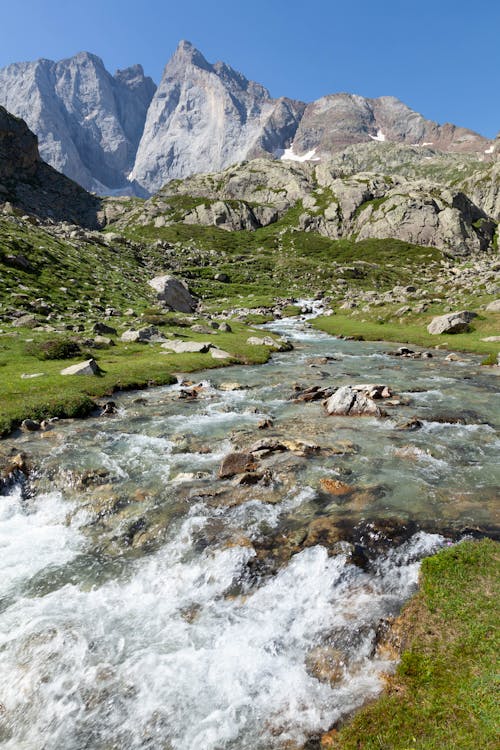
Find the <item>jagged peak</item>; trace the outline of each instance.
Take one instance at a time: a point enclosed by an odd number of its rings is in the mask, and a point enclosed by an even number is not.
[[[187,40],[181,40],[167,66],[190,65],[212,71],[212,66],[208,62],[203,55],[192,43]]]

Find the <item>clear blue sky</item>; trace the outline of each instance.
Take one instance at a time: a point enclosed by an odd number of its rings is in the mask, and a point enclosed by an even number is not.
[[[20,0],[2,3],[0,34],[0,65],[43,57],[57,60],[84,50],[100,55],[111,72],[139,61],[156,82],[180,39],[187,39],[200,49],[210,62],[222,60],[269,88],[273,96],[283,95],[309,101],[328,93],[346,91],[366,96],[395,95],[428,118],[470,127],[492,138],[500,129],[500,0],[422,0],[413,3],[406,0],[301,0],[254,0],[246,3],[236,0],[85,0]]]

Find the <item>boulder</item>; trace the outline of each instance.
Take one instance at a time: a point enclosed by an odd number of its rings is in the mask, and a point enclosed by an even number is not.
[[[469,311],[459,311],[461,312],[450,313],[440,316],[435,317],[427,327],[428,333],[435,335],[446,333],[447,334],[451,334],[465,332],[469,331],[469,323],[477,314]]]
[[[254,457],[250,453],[240,452],[234,452],[227,455],[222,462],[219,469],[219,478],[229,478],[238,474],[245,474],[256,469],[258,467]]]
[[[61,375],[97,375],[100,373],[100,369],[95,359],[91,358],[91,359],[85,361],[71,366],[61,370]]]
[[[354,387],[347,385],[340,388],[325,401],[325,406],[326,410],[329,415],[354,416],[382,416],[382,412],[376,404],[373,399],[361,391],[356,390]]]
[[[35,316],[30,314],[26,314],[21,316],[13,321],[12,324],[14,327],[18,327],[33,328],[38,326],[38,322]]]
[[[488,304],[487,305],[485,309],[489,312],[500,312],[500,299],[498,299],[493,301]]]
[[[159,330],[154,326],[148,326],[137,330],[130,329],[126,331],[122,334],[121,339],[123,342],[134,343],[134,342],[147,343],[154,337],[159,336]]]
[[[117,330],[113,327],[101,322],[96,322],[93,327],[93,332],[97,334],[117,335]]]
[[[232,359],[233,355],[229,353],[228,352],[218,348],[212,348],[210,351],[212,358],[221,360],[228,359]]]
[[[209,342],[183,341],[170,341],[163,344],[161,347],[173,353],[206,353],[213,345]]]
[[[170,275],[163,275],[152,279],[148,283],[157,293],[157,299],[166,306],[175,311],[187,313],[193,312],[196,308],[198,303],[196,299],[190,292],[186,283]]]
[[[40,423],[37,421],[28,418],[28,419],[23,420],[21,424],[21,429],[25,432],[32,432],[40,430]]]

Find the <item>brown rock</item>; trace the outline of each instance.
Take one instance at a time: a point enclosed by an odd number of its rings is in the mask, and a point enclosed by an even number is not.
[[[333,546],[337,542],[341,540],[341,533],[333,519],[326,517],[320,517],[313,520],[309,525],[307,536],[303,547],[308,547],[317,545],[321,545],[328,548]]]
[[[354,491],[355,488],[340,481],[329,477],[325,477],[320,480],[320,484],[323,491],[327,492],[328,494],[336,496],[340,496],[348,494]]]
[[[329,684],[333,686],[337,684],[343,679],[344,673],[344,656],[340,650],[329,647],[324,647],[318,646],[307,653],[305,660],[306,671],[320,682]]]
[[[227,455],[223,460],[219,469],[219,478],[229,478],[238,474],[243,474],[256,470],[258,465],[255,459],[250,453],[238,452],[234,452]]]

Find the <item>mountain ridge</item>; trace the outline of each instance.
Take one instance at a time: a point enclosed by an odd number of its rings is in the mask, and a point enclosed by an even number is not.
[[[38,136],[41,156],[50,164],[89,190],[102,194],[151,195],[170,180],[202,172],[218,171],[240,161],[260,157],[301,161],[325,159],[351,145],[374,142],[391,142],[428,147],[447,153],[472,153],[487,161],[494,152],[494,142],[470,130],[447,123],[441,125],[425,118],[395,97],[368,98],[348,93],[329,94],[307,103],[284,97],[272,98],[266,86],[248,79],[225,62],[210,63],[194,45],[183,39],[167,63],[158,87],[145,73],[140,63],[110,74],[99,56],[84,51],[59,62],[41,59],[34,62],[14,63],[0,70],[0,104],[15,115],[23,118]]]

